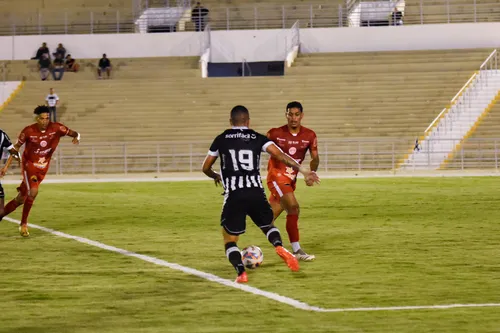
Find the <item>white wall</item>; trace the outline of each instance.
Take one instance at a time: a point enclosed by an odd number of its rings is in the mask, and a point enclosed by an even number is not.
[[[453,24],[371,27],[331,28],[301,29],[301,53],[326,52],[386,51],[395,50],[449,49],[496,47],[500,47],[500,23],[472,23],[468,24]]]
[[[344,52],[433,49],[496,47],[500,46],[500,23],[472,23],[470,24],[452,24],[376,27],[327,28],[301,29],[301,52],[307,53],[316,52]],[[22,36],[14,37],[0,37],[0,60],[24,60],[34,56],[39,45],[46,41],[52,52],[60,41],[75,58],[98,58],[105,52],[111,58],[132,57],[179,56],[196,56],[202,54],[201,49],[203,32],[179,32],[177,33],[140,34],[69,35]],[[244,57],[248,62],[257,61],[269,61],[284,60],[291,43],[291,29],[275,30],[213,31],[211,36],[212,46],[212,62],[240,62]]]
[[[245,58],[247,62],[262,61],[283,61],[291,47],[291,30],[272,29],[274,30],[245,30],[223,31],[212,31],[211,39],[212,55],[211,62],[240,62]]]
[[[104,52],[111,58],[142,57],[171,56],[196,56],[201,54],[201,43],[202,33],[192,32],[179,32],[174,33],[132,34],[104,34],[82,35],[45,35],[6,37],[0,37],[0,60],[25,60],[34,57],[38,48],[42,42],[46,42],[51,52],[55,51],[58,43],[63,43],[69,53],[74,57],[78,59],[87,58],[100,58]]]

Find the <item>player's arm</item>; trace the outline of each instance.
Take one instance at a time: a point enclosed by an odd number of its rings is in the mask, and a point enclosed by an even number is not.
[[[212,154],[211,153],[213,152],[209,151],[203,163],[202,169],[203,173],[214,180],[216,186],[220,185],[221,181],[221,175],[216,172],[212,168],[217,159],[218,155]]]
[[[72,143],[74,144],[78,144],[80,141],[81,137],[80,133],[77,132],[70,129],[68,129],[68,131],[66,135],[71,137],[73,138]]]
[[[216,172],[212,169],[213,166],[217,159],[219,155],[218,144],[218,136],[213,142],[209,149],[209,150],[205,159],[203,163],[202,168],[203,173],[214,180],[216,186],[220,185],[221,183],[221,176]]]
[[[310,154],[311,158],[310,165],[310,170],[316,172],[318,169],[320,161],[317,143],[317,139],[315,135],[312,143],[310,147]]]
[[[288,155],[283,152],[280,148],[270,141],[266,146],[265,149],[272,157],[290,167],[299,172],[303,174],[307,182],[311,182],[318,183],[320,182],[318,177],[315,172],[307,170],[300,164]]]

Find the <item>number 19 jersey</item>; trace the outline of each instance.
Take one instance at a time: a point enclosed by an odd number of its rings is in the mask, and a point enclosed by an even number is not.
[[[221,135],[217,136],[210,147],[208,154],[212,156],[219,156],[220,160],[221,176],[224,188],[226,193],[251,188],[263,188],[260,172],[260,162],[261,152],[265,152],[268,146],[274,143],[265,136],[245,127],[234,127],[225,131]]]

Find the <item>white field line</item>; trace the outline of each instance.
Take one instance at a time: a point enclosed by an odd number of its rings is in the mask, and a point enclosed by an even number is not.
[[[437,309],[465,308],[482,307],[500,307],[500,303],[468,304],[455,304],[435,305],[413,306],[375,307],[343,308],[324,308],[313,306],[303,302],[284,296],[246,285],[236,283],[230,280],[219,277],[215,275],[177,264],[168,262],[154,257],[140,254],[105,244],[85,238],[68,234],[38,225],[30,224],[31,228],[38,229],[59,237],[75,240],[75,241],[109,251],[132,257],[161,266],[176,270],[229,287],[241,290],[255,295],[264,297],[302,310],[318,312],[357,312],[380,311],[414,310]],[[14,223],[19,224],[20,221],[5,216],[4,220]]]

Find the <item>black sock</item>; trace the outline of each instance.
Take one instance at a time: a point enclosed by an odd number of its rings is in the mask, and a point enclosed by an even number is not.
[[[241,253],[235,242],[230,242],[225,244],[226,255],[230,262],[238,273],[238,276],[245,272],[245,269],[243,264],[242,259]]]
[[[270,243],[275,247],[279,246],[283,246],[282,240],[279,229],[274,226],[269,226],[271,227],[265,227],[261,228],[261,229],[266,236]]]

